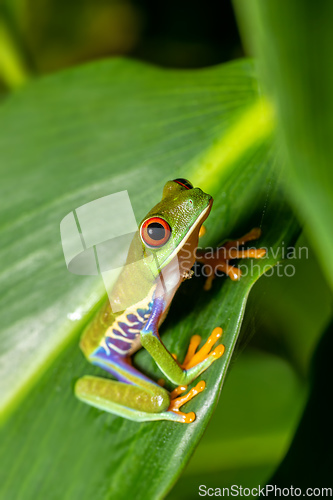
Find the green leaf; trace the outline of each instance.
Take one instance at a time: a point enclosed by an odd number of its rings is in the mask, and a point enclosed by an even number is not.
[[[279,167],[272,135],[274,127],[271,108],[261,95],[251,62],[243,61],[201,71],[166,71],[130,61],[114,60],[88,65],[37,81],[8,98],[0,110],[0,123],[4,124],[0,142],[3,170],[0,195],[7,215],[1,226],[2,295],[0,348],[1,356],[1,402],[3,410],[2,462],[0,493],[5,498],[91,499],[126,498],[135,491],[137,499],[161,497],[177,478],[201,436],[215,406],[238,335],[249,291],[259,276],[281,258],[281,246],[294,243],[300,230],[279,188]],[[267,259],[241,262],[244,276],[237,284],[225,278],[216,279],[210,292],[203,292],[203,278],[193,279],[183,284],[161,329],[167,347],[182,360],[192,334],[200,333],[205,339],[216,325],[223,326],[226,352],[203,376],[208,388],[188,405],[198,416],[191,426],[162,422],[137,424],[92,408],[76,400],[72,393],[75,380],[84,374],[104,373],[86,362],[78,348],[78,336],[105,294],[100,279],[71,275],[66,269],[60,242],[59,225],[62,218],[76,207],[105,195],[127,189],[138,221],[160,198],[165,180],[185,176],[215,197],[214,207],[207,223],[202,246],[214,245],[227,238],[239,236],[254,226],[260,226],[264,234],[259,243],[269,249]],[[140,351],[135,357],[136,365],[147,373],[159,377],[158,370],[146,352]]]
[[[333,145],[331,138],[333,133],[333,88],[332,43],[333,3],[329,0],[320,1],[320,6],[310,1],[294,0],[285,3],[282,9],[280,0],[257,0],[251,3],[251,10],[246,0],[234,0],[245,35],[254,48],[277,111],[279,133],[288,159],[288,175],[286,185],[290,194],[290,201],[303,220],[305,229],[316,251],[326,277],[332,288],[333,282],[333,237],[332,230],[333,196],[333,171],[332,167]]]
[[[252,488],[264,483],[271,475],[287,451],[304,406],[304,386],[291,365],[280,357],[250,348],[239,354],[235,353],[236,359],[229,373],[221,395],[220,401],[205,433],[188,466],[168,497],[173,500],[189,499],[197,497],[200,485],[215,488],[224,488],[236,485]]]

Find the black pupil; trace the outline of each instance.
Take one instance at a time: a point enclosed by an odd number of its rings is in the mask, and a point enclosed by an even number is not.
[[[148,234],[150,238],[156,241],[158,241],[164,238],[165,236],[165,229],[163,225],[157,222],[152,222],[154,223],[149,224],[148,229]]]

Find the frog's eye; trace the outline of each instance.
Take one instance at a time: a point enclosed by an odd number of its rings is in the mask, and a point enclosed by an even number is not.
[[[163,219],[159,217],[153,217],[148,219],[142,224],[140,232],[142,240],[147,246],[155,248],[163,246],[169,239],[171,234],[171,229],[168,223]]]
[[[175,182],[180,185],[186,188],[187,189],[193,189],[193,185],[188,180],[183,178],[178,178],[180,179],[174,179],[173,182]]]

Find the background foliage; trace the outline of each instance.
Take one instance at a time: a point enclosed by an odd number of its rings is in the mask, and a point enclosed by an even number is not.
[[[237,483],[252,487],[267,481],[283,485],[327,486],[331,453],[328,410],[323,401],[332,374],[327,368],[331,335],[329,327],[318,351],[312,393],[290,451],[273,477],[291,442],[309,393],[310,365],[316,346],[331,317],[330,209],[332,183],[330,177],[331,92],[329,59],[331,10],[327,1],[321,9],[293,0],[281,10],[279,2],[235,2],[236,12],[244,43],[244,51],[230,2],[206,4],[203,14],[201,2],[158,4],[146,1],[55,2],[50,0],[5,0],[0,5],[1,148],[1,207],[5,215],[1,224],[1,391],[4,426],[1,439],[1,498],[126,498],[136,484],[136,498],[163,496],[181,472],[205,428],[225,373],[216,367],[204,377],[209,388],[202,399],[192,403],[200,418],[190,430],[163,424],[132,424],[82,405],[73,398],[72,387],[77,376],[95,371],[82,358],[76,343],[82,327],[104,294],[98,281],[70,275],[64,266],[58,231],[60,219],[76,206],[114,191],[128,189],[138,220],[159,198],[163,184],[168,177],[186,176],[214,195],[215,202],[204,244],[213,244],[247,230],[252,225],[263,225],[264,238],[260,244],[276,246],[295,242],[300,223],[306,232],[297,246],[309,248],[308,257],[294,260],[296,272],[292,278],[276,275],[261,278],[251,292],[237,347],[219,403],[201,442],[177,484],[169,494],[171,498],[194,498],[200,484],[223,487]],[[256,275],[237,284],[217,280],[209,298],[202,291],[202,281],[184,283],[164,327],[164,339],[172,351],[182,356],[193,330],[207,333],[218,321],[226,330],[225,342],[231,351],[238,334],[246,298]],[[172,68],[198,68],[240,57],[246,52],[258,54],[260,70],[277,112],[276,126],[252,65],[245,61],[193,72],[158,69],[120,60],[100,62],[58,73],[62,69],[106,56],[127,55]],[[159,377],[150,358],[140,351],[135,362],[151,375]],[[299,219],[297,224],[288,204],[292,205]],[[44,73],[56,73],[39,80]]]

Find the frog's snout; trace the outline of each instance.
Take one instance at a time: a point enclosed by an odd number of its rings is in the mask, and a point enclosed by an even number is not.
[[[206,207],[210,206],[211,208],[213,201],[213,197],[210,195],[204,192],[201,188],[197,187],[192,190],[196,193],[197,198],[200,199],[201,203]]]

